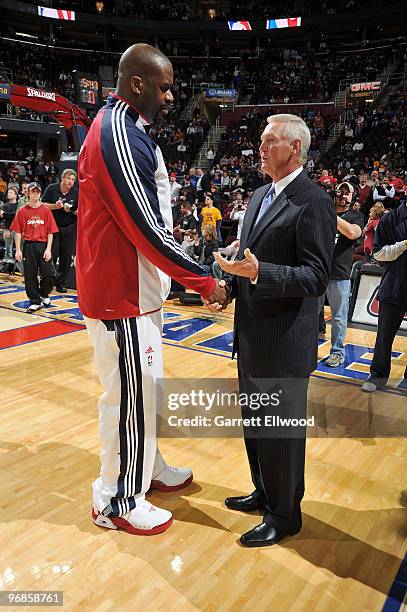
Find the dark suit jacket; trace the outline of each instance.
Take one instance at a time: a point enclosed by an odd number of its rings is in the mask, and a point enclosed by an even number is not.
[[[271,185],[266,185],[256,190],[251,198],[245,217],[242,229],[238,259],[242,259],[245,248],[249,247],[259,261],[259,274],[257,284],[253,285],[248,278],[235,277],[234,286],[236,296],[234,350],[238,353],[239,366],[246,374],[257,378],[284,377],[306,377],[316,368],[318,343],[318,296],[323,294],[328,283],[335,241],[336,225],[336,214],[333,200],[302,171],[274,201],[269,210],[253,229],[253,225],[262,201]]]

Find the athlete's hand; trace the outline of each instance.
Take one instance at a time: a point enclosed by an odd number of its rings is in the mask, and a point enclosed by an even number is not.
[[[215,313],[220,312],[226,308],[231,302],[231,295],[230,288],[224,280],[220,280],[215,288],[215,290],[207,300],[203,300],[204,305],[208,308],[209,311]]]

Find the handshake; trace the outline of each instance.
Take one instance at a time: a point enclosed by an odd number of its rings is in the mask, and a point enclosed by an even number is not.
[[[219,252],[214,252],[214,258],[224,272],[233,275],[248,278],[253,283],[257,282],[259,271],[259,263],[255,255],[247,248],[243,252],[244,258],[239,260],[229,261],[221,256]],[[206,307],[212,312],[219,312],[225,309],[232,301],[231,294],[231,286],[223,280],[219,280],[217,285],[214,291],[207,300],[202,300]]]
[[[230,304],[232,300],[231,295],[231,287],[225,280],[221,280],[217,282],[214,290],[207,300],[203,299],[203,302],[210,312],[220,312],[226,308]]]

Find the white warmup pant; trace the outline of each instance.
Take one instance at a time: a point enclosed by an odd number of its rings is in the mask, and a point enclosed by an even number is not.
[[[152,477],[160,473],[166,465],[157,448],[156,435],[156,414],[161,401],[161,381],[163,377],[162,340],[162,310],[140,317],[107,321],[84,318],[94,350],[94,359],[99,378],[105,390],[98,403],[99,417],[101,472],[93,484],[93,502],[95,509],[107,516],[119,516],[128,512],[136,506],[136,500],[143,499],[150,486]]]

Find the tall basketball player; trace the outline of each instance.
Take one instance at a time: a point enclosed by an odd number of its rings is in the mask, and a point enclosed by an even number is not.
[[[172,236],[172,218],[168,175],[160,149],[146,133],[145,125],[168,113],[172,101],[173,68],[168,58],[158,50],[146,44],[137,44],[125,51],[120,61],[117,89],[95,118],[82,148],[79,160],[79,182],[80,190],[78,220],[77,277],[79,303],[93,345],[96,368],[105,390],[99,402],[99,422],[101,449],[101,471],[93,486],[93,520],[97,525],[138,535],[161,533],[172,524],[171,512],[156,507],[145,500],[145,494],[151,487],[166,491],[179,489],[192,481],[191,469],[168,467],[158,450],[156,440],[156,401],[158,381],[163,377],[162,352],[162,306],[170,290],[170,276],[183,285],[196,291],[210,302],[225,302],[226,290],[186,256]]]

